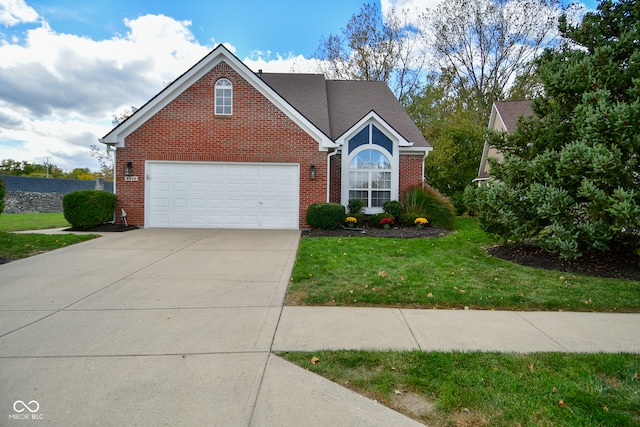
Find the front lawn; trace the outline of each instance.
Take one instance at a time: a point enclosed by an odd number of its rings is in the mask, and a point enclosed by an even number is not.
[[[85,235],[63,234],[52,235],[36,234],[15,234],[7,231],[35,230],[53,228],[69,227],[70,225],[64,218],[63,213],[36,213],[32,214],[0,214],[0,264],[14,260],[28,257],[98,237],[90,234]]]
[[[540,353],[526,354],[474,353],[336,351],[322,351],[313,353],[284,353],[280,356],[339,384],[350,388],[431,426],[636,426],[640,424],[640,354],[580,354]]]
[[[17,234],[4,232],[0,232],[0,264],[14,260],[28,257],[84,241],[93,239],[100,236],[89,234],[80,235],[68,234],[49,235],[39,234]]]
[[[482,247],[497,243],[478,228],[478,221],[472,218],[458,218],[458,231],[445,237],[430,239],[395,239],[360,237],[354,238],[322,237],[301,239],[287,297],[287,305],[385,306],[423,308],[445,308],[464,309],[596,311],[601,312],[640,312],[640,282],[620,279],[609,279],[526,267],[488,256]]]
[[[13,231],[34,230],[54,228],[70,227],[70,225],[64,217],[64,213],[35,213],[13,214],[3,214],[0,215],[0,231]]]

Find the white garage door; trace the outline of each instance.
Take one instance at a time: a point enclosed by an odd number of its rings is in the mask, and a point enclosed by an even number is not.
[[[299,225],[299,166],[295,164],[217,163],[191,162],[163,162],[147,161],[146,166],[145,211],[145,223],[147,227],[200,228],[246,228],[297,229]]]

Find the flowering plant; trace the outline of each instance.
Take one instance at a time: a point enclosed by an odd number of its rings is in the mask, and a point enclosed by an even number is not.
[[[417,225],[423,225],[428,223],[428,221],[427,219],[422,217],[419,217],[415,219],[414,224]]]
[[[380,225],[389,224],[393,224],[393,219],[388,217],[387,217],[380,219]]]
[[[352,216],[348,216],[350,217],[346,217],[345,222],[348,223],[352,223],[356,224],[358,219]]]

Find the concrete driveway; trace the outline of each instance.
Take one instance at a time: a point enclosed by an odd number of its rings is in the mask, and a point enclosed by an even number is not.
[[[298,231],[187,230],[147,229],[124,233],[110,233],[98,239],[0,266],[0,425],[22,425],[27,419],[57,425],[191,425],[226,426],[299,425],[417,425],[414,421],[288,363],[270,354],[299,240]]]

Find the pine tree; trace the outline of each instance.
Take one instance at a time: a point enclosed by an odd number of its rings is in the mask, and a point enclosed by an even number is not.
[[[638,164],[640,140],[640,4],[635,0],[605,1],[598,6],[597,11],[586,14],[580,25],[574,26],[561,18],[559,29],[568,42],[556,50],[547,50],[538,61],[538,72],[545,94],[534,101],[533,109],[537,116],[520,121],[515,134],[496,137],[494,142],[505,154],[504,162],[491,167],[495,180],[479,194],[478,209],[483,228],[506,239],[536,239],[542,248],[565,257],[579,257],[584,251],[605,250],[624,244],[632,250],[638,250],[640,239],[640,168]]]

